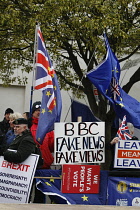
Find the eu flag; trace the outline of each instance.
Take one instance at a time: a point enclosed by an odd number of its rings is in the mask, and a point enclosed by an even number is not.
[[[53,67],[52,63],[46,48],[40,28],[41,27],[38,27],[37,34],[37,47],[38,45],[36,60],[36,67],[37,65],[36,74],[36,78],[35,89],[41,89],[42,91],[42,96],[41,111],[39,119],[37,131],[36,135],[36,139],[41,145],[46,134],[54,129],[54,123],[56,122],[60,122],[61,113],[62,107],[62,103],[61,94],[56,74]]]
[[[58,177],[61,178],[62,174],[62,171],[60,170],[44,169],[40,169],[42,170],[36,170],[35,177],[39,177],[37,178],[36,179],[36,185],[37,189],[41,191],[43,194],[51,196],[50,197],[52,202],[54,202],[58,204],[71,204],[90,205],[104,205],[106,204],[107,196],[107,191],[108,175],[108,171],[100,171],[100,182],[99,193],[95,194],[84,194],[66,193],[62,193],[61,190],[61,179],[54,179]],[[49,178],[44,178],[47,177]]]
[[[127,121],[132,123],[136,128],[140,128],[140,103],[135,99],[130,96],[121,88],[119,84],[120,72],[120,67],[119,62],[115,55],[112,51],[108,42],[106,35],[104,35],[107,52],[105,60],[94,70],[94,69],[87,73],[87,76],[91,82],[92,82],[101,93],[103,95],[111,102],[118,117],[122,120],[124,116],[125,115],[126,115]]]

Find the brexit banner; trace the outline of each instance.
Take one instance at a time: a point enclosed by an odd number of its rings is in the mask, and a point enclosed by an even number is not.
[[[63,165],[62,168],[62,183],[61,190],[62,188],[62,193],[99,193],[100,172],[100,166],[98,165]]]
[[[105,161],[105,157],[104,153],[105,147],[105,123],[103,122],[73,122],[69,123],[55,123],[55,141],[54,158],[54,162],[57,166],[57,164],[61,164],[92,163],[104,163]]]
[[[140,167],[140,142],[139,140],[133,141],[135,140],[123,141],[125,140],[120,140],[115,146],[115,153],[114,164],[114,168],[130,168],[139,169]]]
[[[108,205],[123,206],[140,206],[140,178],[128,177],[113,177],[109,176],[108,183]]]
[[[28,203],[28,201],[32,184],[32,183],[38,160],[38,155],[33,154],[27,158],[24,162],[17,164],[12,163],[5,160],[4,160],[3,156],[0,156],[0,203]]]

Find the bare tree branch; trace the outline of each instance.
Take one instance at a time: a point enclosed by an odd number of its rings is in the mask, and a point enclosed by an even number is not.
[[[138,45],[138,47],[132,52],[127,56],[121,59],[119,59],[119,62],[126,61],[124,60],[129,59],[133,54],[134,56],[134,52],[135,53],[140,49],[140,45]]]
[[[127,93],[129,92],[131,88],[136,82],[140,81],[140,66],[137,70],[132,76],[127,84],[123,86],[123,90]]]
[[[68,80],[66,78],[61,72],[56,71],[57,75],[58,75],[69,85],[79,89],[82,91],[84,90],[83,86],[81,86],[71,82]]]

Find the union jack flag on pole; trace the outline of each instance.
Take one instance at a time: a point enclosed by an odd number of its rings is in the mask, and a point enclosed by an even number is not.
[[[41,90],[42,90],[42,96],[41,111],[39,119],[37,131],[36,135],[36,139],[41,145],[42,143],[44,138],[46,134],[54,129],[54,123],[56,122],[60,122],[61,113],[62,107],[62,103],[61,94],[56,74],[53,67],[51,60],[47,51],[43,37],[39,26],[37,26],[37,44],[36,63],[36,67],[35,84],[34,89]]]
[[[132,135],[131,137],[127,124],[126,120],[126,116],[124,116],[120,126],[117,132],[117,137],[119,137],[119,139],[123,140],[127,140],[132,139]]]

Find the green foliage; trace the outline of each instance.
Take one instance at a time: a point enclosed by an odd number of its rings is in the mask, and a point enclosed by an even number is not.
[[[6,84],[11,83],[17,79],[21,84],[21,80],[13,75],[15,69],[22,68],[22,70],[28,72],[32,71],[34,47],[35,25],[37,20],[41,25],[41,29],[49,52],[53,60],[56,65],[55,68],[58,74],[60,80],[61,88],[68,89],[72,88],[74,92],[76,87],[80,84],[80,91],[86,92],[85,82],[83,78],[86,71],[90,70],[100,62],[104,58],[105,52],[105,48],[102,35],[106,32],[112,49],[117,54],[118,58],[127,53],[132,53],[135,48],[139,46],[140,22],[139,18],[140,12],[140,4],[138,0],[56,0],[19,0],[1,0],[0,5],[1,14],[0,25],[0,53],[1,71],[2,73],[0,77]],[[82,61],[82,67],[80,61]]]

